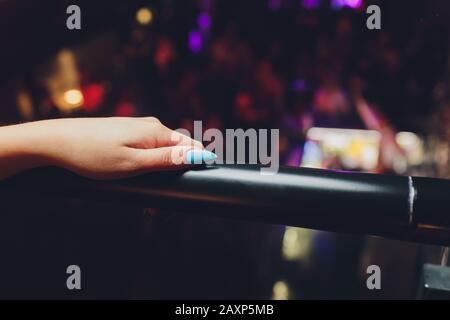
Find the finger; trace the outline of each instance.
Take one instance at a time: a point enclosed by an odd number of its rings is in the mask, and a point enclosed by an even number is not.
[[[173,169],[178,169],[190,166],[188,162],[188,152],[194,150],[200,150],[202,149],[197,149],[190,146],[173,146],[171,147],[165,147],[149,149],[135,149],[135,154],[136,160],[138,164],[139,171],[151,171]]]
[[[176,131],[172,130],[161,124],[158,133],[156,137],[156,147],[158,148],[162,147],[177,146],[189,146],[193,148],[197,148],[202,149],[204,148],[203,144],[193,139],[188,136]]]
[[[148,117],[142,117],[141,119],[145,120],[152,123],[161,123],[159,119],[155,117],[150,116]]]

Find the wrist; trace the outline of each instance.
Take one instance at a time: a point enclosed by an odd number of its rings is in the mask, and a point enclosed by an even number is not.
[[[0,129],[0,134],[1,140],[0,149],[1,158],[7,159],[9,163],[16,163],[16,166],[23,167],[25,169],[42,166],[52,165],[52,157],[50,149],[50,143],[47,131],[43,125],[43,121],[37,121],[39,122],[34,122],[2,127]]]
[[[0,127],[0,180],[25,170],[45,165],[44,157],[37,153],[35,148],[27,135],[24,131],[28,131],[29,127],[21,125],[13,125],[15,126]]]
[[[64,119],[55,119],[51,120],[46,120],[28,123],[23,125],[24,149],[28,151],[29,156],[33,158],[38,162],[40,166],[61,166],[67,153],[70,152],[70,142],[68,130],[67,131],[68,125]],[[25,141],[28,136],[29,140]]]

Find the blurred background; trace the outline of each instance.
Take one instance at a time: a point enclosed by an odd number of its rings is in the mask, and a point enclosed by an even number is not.
[[[449,58],[450,2],[443,0],[374,1],[354,0],[198,0],[194,1],[156,0],[64,1],[0,0],[0,125],[51,118],[109,116],[155,116],[170,127],[193,129],[193,120],[203,120],[203,128],[280,128],[280,162],[285,165],[450,178],[450,71]],[[3,251],[0,293],[1,297],[168,298],[251,298],[284,299],[324,298],[415,298],[423,262],[439,263],[441,248],[379,238],[336,234],[305,229],[185,215],[181,213],[113,207],[104,204],[72,202],[50,203],[31,195],[26,199],[2,203],[0,239]],[[65,288],[65,266],[78,263],[86,276],[82,292],[68,292]],[[369,291],[366,287],[366,267],[372,264],[380,265],[382,272],[382,290]],[[381,30],[367,30],[365,9],[372,3],[381,7]],[[71,3],[81,7],[81,30],[68,30],[66,9]]]

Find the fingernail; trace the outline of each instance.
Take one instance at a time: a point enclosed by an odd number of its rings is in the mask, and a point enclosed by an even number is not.
[[[195,149],[193,150],[189,150],[186,154],[186,163],[189,164],[200,164],[203,162],[215,160],[218,156],[216,154],[206,150]]]

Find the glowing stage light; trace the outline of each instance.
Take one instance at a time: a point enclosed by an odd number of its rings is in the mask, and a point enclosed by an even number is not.
[[[307,9],[313,9],[318,7],[320,2],[320,0],[302,0],[301,3],[302,6]]]
[[[403,147],[412,148],[414,148],[418,146],[420,142],[420,138],[415,134],[411,132],[398,132],[396,136],[396,142]]]
[[[362,5],[362,0],[347,0],[345,1],[347,6],[351,8],[356,9],[360,8]]]
[[[82,105],[84,101],[84,99],[83,95],[81,91],[77,89],[72,89],[65,92],[64,91],[63,97],[64,101],[70,106],[68,107],[78,107]]]
[[[301,261],[307,264],[309,261],[313,242],[314,238],[318,232],[314,230],[311,230],[293,227],[286,227],[283,239],[282,246],[282,256],[285,260],[290,261],[296,260]]]
[[[410,165],[419,165],[423,163],[425,159],[425,153],[422,139],[414,133],[410,132],[400,132],[396,134],[395,139],[397,144],[402,148],[406,155],[407,160]]]
[[[142,25],[146,25],[150,24],[153,20],[153,15],[152,11],[148,8],[140,8],[136,13],[136,19],[138,23]]]
[[[273,291],[272,295],[272,299],[275,300],[288,300],[290,296],[290,292],[289,287],[287,283],[283,281],[277,281],[274,285],[272,291]]]
[[[202,36],[200,32],[196,30],[194,30],[189,33],[189,47],[192,52],[197,53],[202,49],[203,44],[203,40]]]
[[[29,93],[23,90],[22,90],[20,91],[19,91],[16,98],[16,102],[19,109],[19,111],[23,119],[30,120],[33,118],[34,114],[32,99]]]
[[[83,91],[82,89],[84,103],[83,101],[83,107],[86,111],[91,112],[97,111],[100,107],[102,102],[105,95],[105,88],[103,84],[97,83],[94,83],[84,86]]]
[[[197,21],[198,24],[200,29],[203,31],[207,31],[210,29],[211,25],[211,19],[210,15],[206,12],[203,12],[199,14]]]
[[[362,7],[363,1],[361,0],[332,0],[331,2],[331,6],[336,9],[339,9],[344,7],[348,7],[354,9],[358,9]]]
[[[305,90],[306,88],[306,83],[304,79],[297,79],[292,82],[292,87],[294,91],[298,91],[300,92]]]

